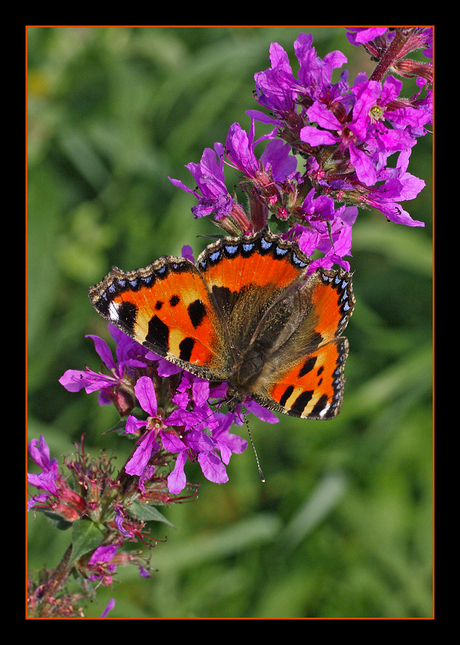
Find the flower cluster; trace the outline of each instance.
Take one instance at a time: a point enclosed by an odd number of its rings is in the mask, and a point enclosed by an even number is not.
[[[348,270],[350,265],[343,257],[351,254],[351,230],[360,208],[380,210],[390,221],[411,226],[424,226],[423,222],[413,220],[400,204],[416,197],[425,183],[407,171],[410,155],[418,137],[425,135],[432,120],[432,93],[428,86],[432,76],[432,66],[403,58],[411,51],[425,47],[425,55],[430,55],[431,29],[349,29],[349,41],[357,45],[364,43],[367,49],[379,62],[370,79],[362,72],[349,84],[347,70],[342,71],[338,81],[332,82],[333,71],[341,68],[348,61],[340,51],[331,52],[322,59],[316,54],[311,35],[301,33],[293,45],[300,69],[295,77],[285,50],[277,42],[270,46],[270,68],[255,75],[255,97],[260,106],[269,110],[269,115],[259,110],[247,110],[252,124],[248,133],[236,122],[230,128],[224,145],[217,143],[204,151],[199,164],[189,163],[187,167],[198,186],[194,191],[178,180],[169,178],[173,184],[195,195],[199,203],[191,209],[195,217],[212,215],[217,223],[230,234],[249,233],[260,229],[269,221],[291,239],[296,239],[307,256],[319,250],[323,255],[309,266],[310,272],[321,266],[329,269],[335,262]],[[237,169],[244,175],[240,187],[249,198],[246,210],[226,189],[224,174],[224,164]],[[419,88],[417,94],[409,98],[401,97],[403,82],[392,75],[382,76],[390,70],[404,76],[416,76]],[[274,126],[268,134],[255,139],[255,121]],[[268,142],[259,158],[255,149],[263,140]],[[396,159],[392,168],[389,164],[391,157]]]
[[[225,398],[226,384],[211,388],[209,382],[194,376],[153,353],[109,324],[109,331],[117,345],[115,362],[110,348],[104,340],[96,336],[89,335],[108,373],[95,372],[87,367],[85,371],[68,369],[59,381],[69,391],[75,392],[83,388],[88,393],[99,391],[99,401],[101,405],[113,403],[122,417],[127,417],[122,425],[126,434],[137,439],[136,447],[124,470],[128,475],[137,476],[140,492],[144,493],[152,477],[156,477],[158,467],[162,467],[174,457],[175,465],[167,478],[168,491],[175,496],[185,488],[186,482],[184,467],[187,460],[198,462],[205,477],[216,484],[228,481],[226,469],[232,453],[241,453],[247,448],[247,442],[238,436],[228,433],[232,423],[242,424],[241,412],[216,412],[210,407],[213,402]],[[266,420],[277,422],[274,414],[251,401],[248,408]],[[144,412],[144,419],[129,413],[136,407]],[[152,456],[157,463],[157,468],[152,463]]]
[[[59,528],[66,529],[80,523],[82,536],[79,541],[82,553],[72,565],[84,585],[111,585],[117,565],[136,564],[142,577],[149,576],[147,563],[142,555],[124,547],[124,543],[137,540],[154,547],[159,540],[150,537],[145,520],[167,521],[154,507],[192,500],[197,496],[197,486],[187,483],[185,467],[187,460],[198,462],[205,477],[212,482],[221,483],[228,481],[226,468],[233,453],[241,453],[247,448],[247,441],[229,432],[233,422],[240,426],[244,420],[240,412],[214,412],[210,406],[214,401],[225,397],[226,385],[222,384],[212,388],[208,382],[193,376],[144,348],[110,324],[109,331],[116,343],[116,360],[106,342],[97,336],[90,335],[105,371],[68,369],[59,381],[71,393],[84,389],[88,393],[98,392],[99,405],[113,404],[121,417],[116,429],[136,439],[136,445],[132,455],[120,472],[116,473],[110,460],[104,452],[98,459],[92,459],[84,452],[83,439],[75,457],[72,453],[64,459],[69,474],[60,473],[57,458],[52,458],[43,435],[29,443],[29,454],[41,472],[28,474],[29,484],[40,491],[29,499],[28,510],[41,511]],[[31,580],[29,599],[30,611],[36,615],[52,615],[53,607],[61,606],[60,615],[67,615],[76,602],[74,596],[61,596],[57,605],[50,578],[46,585],[35,586]],[[248,402],[249,409],[268,421],[277,422],[275,415],[253,402]]]

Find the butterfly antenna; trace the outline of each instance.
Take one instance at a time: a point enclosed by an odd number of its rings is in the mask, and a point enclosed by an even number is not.
[[[247,417],[247,415],[243,413],[243,415],[245,423],[248,433],[250,441],[256,461],[257,466],[260,479],[264,484],[266,481],[262,470],[260,464],[257,452],[253,441],[248,422]],[[226,401],[224,400],[221,402],[223,403]]]
[[[259,475],[261,481],[264,482],[266,481],[262,470],[260,466],[258,455],[252,437],[247,419],[246,415],[244,418],[250,440],[255,457]]]

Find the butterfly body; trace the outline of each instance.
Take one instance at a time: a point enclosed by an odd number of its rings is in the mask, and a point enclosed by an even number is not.
[[[334,418],[342,406],[344,379],[343,372],[348,350],[348,340],[341,335],[353,310],[354,300],[350,274],[342,270],[318,270],[307,276],[310,260],[294,242],[286,241],[265,229],[253,235],[236,238],[226,237],[208,246],[199,256],[195,264],[185,258],[166,256],[143,269],[125,272],[115,267],[99,284],[89,290],[90,301],[99,313],[137,341],[173,363],[207,380],[228,382],[229,408],[233,409],[248,396],[269,409],[301,418]]]

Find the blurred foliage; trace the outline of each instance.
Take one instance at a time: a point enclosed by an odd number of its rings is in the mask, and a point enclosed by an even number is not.
[[[202,483],[198,501],[165,509],[176,530],[152,522],[152,536],[168,540],[153,549],[151,564],[159,570],[146,581],[134,567],[119,568],[114,589],[99,589],[85,615],[98,617],[110,597],[117,599],[112,617],[432,617],[432,438],[431,261],[432,163],[431,138],[428,134],[414,149],[409,170],[428,184],[416,200],[404,206],[415,219],[426,221],[426,228],[410,229],[386,222],[379,212],[362,211],[354,228],[352,267],[357,305],[347,331],[351,349],[346,369],[347,385],[343,411],[335,421],[305,421],[286,417],[270,427],[251,416],[250,424],[267,482],[260,483],[252,452],[234,456],[228,468],[230,483],[219,486],[206,481],[199,470],[189,466],[189,480]],[[114,408],[97,406],[97,395],[71,394],[57,382],[66,369],[100,368],[88,332],[109,338],[105,322],[94,312],[87,297],[87,288],[101,279],[114,263],[126,270],[147,264],[164,254],[179,254],[183,244],[192,244],[196,255],[207,242],[197,235],[216,232],[209,220],[194,221],[189,209],[196,200],[169,184],[168,175],[194,185],[185,163],[199,161],[203,149],[225,139],[229,126],[236,121],[248,130],[247,109],[255,108],[253,73],[267,68],[269,43],[277,40],[288,52],[295,70],[293,43],[300,31],[312,32],[319,55],[339,48],[349,57],[350,80],[359,72],[373,70],[366,53],[349,45],[342,28],[58,28],[28,28],[28,387],[29,439],[44,434],[54,457],[69,453],[84,431],[87,450],[95,456],[102,447],[117,454],[120,467],[132,446],[126,439],[103,433],[117,422]],[[29,568],[55,567],[70,541],[67,533],[51,528],[42,514],[29,518]]]

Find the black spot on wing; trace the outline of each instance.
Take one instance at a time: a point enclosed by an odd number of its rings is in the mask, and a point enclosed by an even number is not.
[[[189,305],[187,309],[190,320],[195,329],[196,328],[199,327],[206,315],[206,308],[202,301],[198,299],[193,302]]]
[[[151,344],[156,347],[160,347],[164,349],[165,352],[169,350],[169,330],[168,326],[155,315],[149,321],[148,329],[148,333],[144,341]]]

